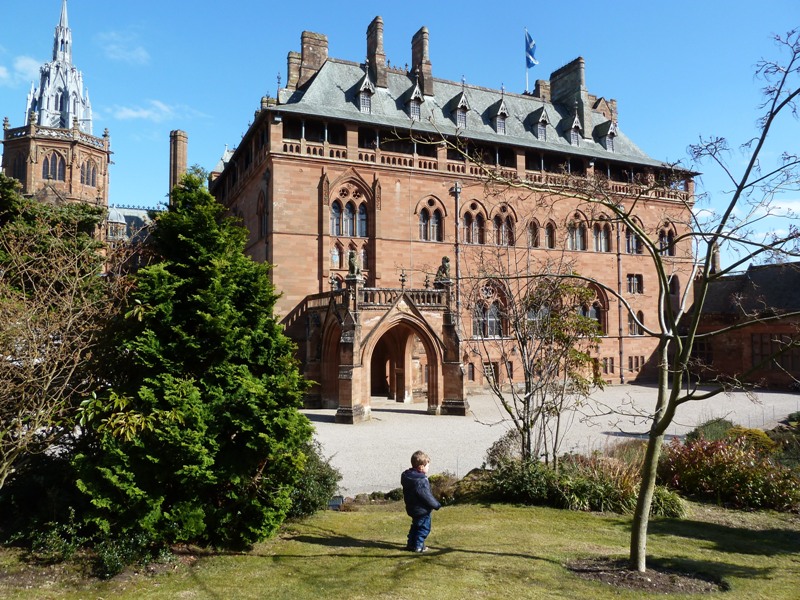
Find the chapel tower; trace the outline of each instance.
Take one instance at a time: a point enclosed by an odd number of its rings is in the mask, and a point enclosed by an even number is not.
[[[22,194],[53,202],[78,201],[108,206],[108,167],[110,163],[110,139],[107,129],[100,138],[92,135],[92,111],[88,91],[84,91],[83,74],[72,64],[72,33],[68,23],[67,0],[62,0],[60,17],[55,29],[51,61],[41,66],[39,87],[32,83],[27,98],[23,126],[12,129],[8,116],[3,120],[3,173],[22,182]]]

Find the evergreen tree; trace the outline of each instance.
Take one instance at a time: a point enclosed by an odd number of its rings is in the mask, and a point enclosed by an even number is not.
[[[126,310],[115,331],[109,393],[84,404],[85,448],[76,458],[80,489],[91,497],[90,521],[111,537],[138,535],[154,545],[188,541],[230,548],[245,547],[274,533],[289,509],[291,492],[305,459],[302,449],[311,437],[311,425],[299,411],[306,385],[299,372],[292,344],[273,315],[276,293],[269,279],[268,265],[256,263],[244,254],[246,231],[224,214],[224,209],[205,189],[201,172],[188,173],[173,191],[169,210],[157,216],[149,241],[154,260],[135,275]]]

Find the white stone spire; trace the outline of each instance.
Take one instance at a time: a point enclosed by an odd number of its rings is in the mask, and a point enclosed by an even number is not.
[[[32,110],[37,114],[36,122],[42,126],[56,128],[70,128],[76,118],[81,131],[92,135],[92,111],[87,92],[84,96],[82,74],[72,63],[72,34],[68,24],[67,7],[67,0],[63,0],[59,22],[55,29],[52,61],[43,65],[40,69],[41,78],[39,87],[29,94],[26,110],[25,122]]]

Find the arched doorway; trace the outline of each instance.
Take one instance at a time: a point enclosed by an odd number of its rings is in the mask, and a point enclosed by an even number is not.
[[[404,403],[418,403],[424,405],[428,413],[438,413],[442,391],[441,353],[429,334],[421,329],[417,323],[401,320],[379,333],[374,345],[369,345],[365,348],[364,361],[368,375],[364,384],[369,396],[389,399]]]

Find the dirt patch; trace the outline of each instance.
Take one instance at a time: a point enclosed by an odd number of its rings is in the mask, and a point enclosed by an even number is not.
[[[698,594],[725,591],[726,586],[708,576],[697,574],[682,573],[672,570],[656,567],[651,567],[644,573],[629,569],[626,559],[597,559],[593,558],[572,561],[564,565],[577,576],[583,579],[598,581],[620,588],[668,594],[673,593]]]

